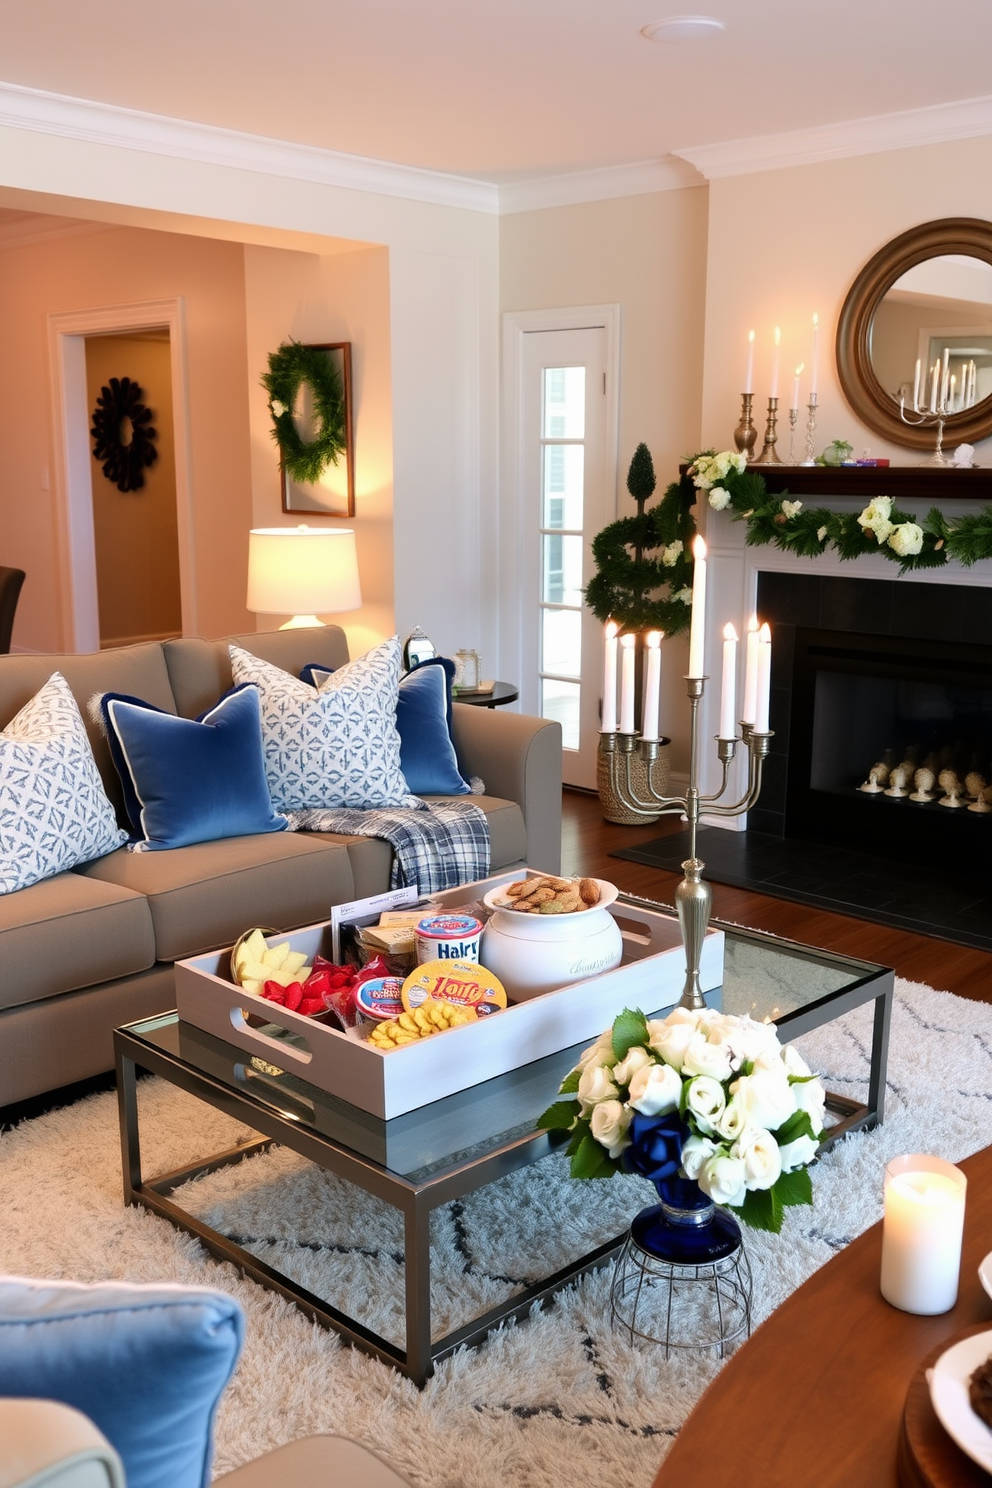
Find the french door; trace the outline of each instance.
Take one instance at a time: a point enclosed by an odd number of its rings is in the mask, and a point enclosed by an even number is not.
[[[521,697],[525,710],[562,724],[565,783],[595,789],[601,688],[602,629],[583,603],[583,590],[592,575],[591,540],[615,515],[615,391],[609,329],[601,323],[574,328],[523,330],[520,362],[519,423],[521,603],[520,618]]]

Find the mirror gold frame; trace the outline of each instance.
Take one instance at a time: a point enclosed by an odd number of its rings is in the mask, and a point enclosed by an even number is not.
[[[903,274],[922,261],[945,255],[967,255],[992,265],[992,223],[981,219],[945,218],[922,224],[893,239],[868,261],[853,283],[841,311],[836,340],[837,371],[842,390],[852,409],[871,430],[899,446],[932,451],[935,439],[934,427],[909,427],[900,419],[898,406],[880,384],[871,361],[871,334],[874,317],[883,297]],[[992,434],[992,395],[969,408],[949,416],[944,423],[944,445],[981,440]]]

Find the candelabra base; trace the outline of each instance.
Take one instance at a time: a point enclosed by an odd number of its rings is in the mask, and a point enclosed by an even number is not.
[[[705,864],[697,858],[690,858],[682,863],[684,877],[675,892],[676,909],[686,954],[686,978],[679,1006],[691,1009],[700,1009],[706,1006],[699,978],[699,969],[703,943],[710,918],[712,895],[711,887],[700,877]]]
[[[614,824],[629,825],[652,825],[660,819],[660,814],[647,814],[633,809],[626,800],[609,756],[599,753],[597,757],[597,789],[605,820]],[[652,799],[652,789],[649,784],[649,767],[638,749],[625,758],[629,761],[631,786],[637,799],[648,802]],[[657,795],[666,796],[669,786],[670,764],[670,742],[665,740],[659,744],[657,757],[650,774],[650,779]]]

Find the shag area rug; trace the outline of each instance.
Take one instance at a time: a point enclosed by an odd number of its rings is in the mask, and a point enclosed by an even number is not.
[[[142,1208],[123,1208],[115,1096],[107,1092],[22,1124],[0,1138],[0,1269],[39,1277],[192,1282],[220,1287],[238,1296],[249,1318],[245,1353],[219,1412],[215,1471],[226,1471],[285,1441],[322,1430],[349,1434],[367,1443],[422,1488],[558,1488],[566,1480],[571,1488],[648,1488],[668,1445],[720,1363],[693,1356],[665,1360],[657,1346],[629,1343],[609,1326],[609,1269],[584,1278],[547,1307],[444,1361],[423,1390],[309,1322],[293,1306],[210,1258],[198,1243]],[[885,1125],[836,1144],[814,1167],[814,1207],[788,1210],[780,1237],[744,1233],[755,1276],[756,1323],[852,1238],[880,1218],[883,1166],[892,1155],[922,1150],[957,1161],[989,1142],[992,1093],[992,1008],[899,980],[894,1009]],[[355,1193],[286,1151],[278,1149],[188,1185],[180,1200],[328,1298],[362,1296],[372,1325],[398,1339],[401,1320],[401,1230],[396,1211]],[[655,1192],[639,1179],[575,1183],[555,1155],[438,1212],[434,1229],[434,1330],[439,1333],[562,1263],[563,1254],[619,1232]],[[152,1078],[140,1084],[145,1172],[164,1172],[248,1135],[244,1128]],[[866,1089],[872,1005],[802,1039],[798,1046],[832,1091],[859,1096]]]

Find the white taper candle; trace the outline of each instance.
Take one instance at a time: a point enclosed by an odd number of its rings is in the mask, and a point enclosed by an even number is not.
[[[770,676],[771,662],[771,638],[769,625],[766,623],[761,626],[759,633],[758,660],[758,680],[756,705],[755,732],[768,733],[769,725]]]
[[[756,717],[758,676],[759,623],[756,615],[752,615],[747,625],[744,699],[742,713],[742,721],[753,726]]]
[[[664,633],[656,630],[647,633],[644,666],[644,677],[641,737],[646,740],[657,740],[660,736],[659,725],[660,711],[661,655],[661,643]]]
[[[615,621],[609,620],[604,628],[605,648],[602,704],[601,731],[608,733],[615,732],[617,725],[617,638],[619,627]]]
[[[635,733],[634,715],[635,707],[635,655],[636,635],[629,633],[620,636],[621,658],[621,692],[619,729],[621,733]]]
[[[736,737],[736,674],[738,637],[735,627],[728,621],[723,632],[723,660],[719,738],[728,739]]]
[[[704,678],[706,579],[706,545],[702,537],[697,534],[693,541],[693,555],[694,559],[688,676],[692,678]]]

